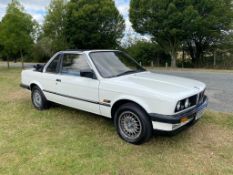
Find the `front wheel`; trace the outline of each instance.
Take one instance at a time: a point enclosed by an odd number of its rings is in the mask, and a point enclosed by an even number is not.
[[[40,88],[36,86],[32,88],[31,96],[32,102],[35,108],[39,110],[43,110],[48,108],[49,107],[49,103],[45,97],[43,93],[40,89]]]
[[[147,115],[143,109],[137,105],[133,103],[128,103],[119,107],[115,114],[114,121],[116,128],[117,126],[117,131],[120,137],[124,140],[130,143],[135,144],[141,144],[145,142],[151,138],[152,134],[152,124]]]

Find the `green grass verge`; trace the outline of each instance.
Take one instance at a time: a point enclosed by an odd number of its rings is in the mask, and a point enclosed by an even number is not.
[[[199,72],[214,73],[233,73],[233,68],[231,69],[221,69],[205,68],[175,68],[167,67],[169,68],[161,67],[147,67],[146,66],[147,70],[154,71],[158,70],[161,71],[169,71],[173,72],[171,71],[178,72],[197,72],[201,73]]]
[[[128,144],[121,140],[117,135],[111,120],[102,117],[57,105],[43,112],[35,110],[32,105],[30,99],[30,92],[19,88],[20,78],[20,69],[12,69],[9,70],[0,68],[0,174],[61,174],[166,174],[170,175],[183,174],[187,175],[196,174],[233,174],[233,114],[229,114],[217,113],[208,111],[200,121],[195,125],[174,136],[160,135],[155,135],[150,142],[140,146],[136,146]]]

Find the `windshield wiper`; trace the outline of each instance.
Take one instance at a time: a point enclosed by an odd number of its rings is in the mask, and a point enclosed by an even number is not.
[[[115,76],[116,77],[117,77],[129,74],[134,73],[136,73],[144,71],[143,69],[141,70],[129,70]]]

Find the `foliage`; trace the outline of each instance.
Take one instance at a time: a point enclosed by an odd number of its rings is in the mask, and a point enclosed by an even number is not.
[[[153,61],[154,65],[160,66],[162,64],[164,65],[166,61],[170,61],[170,57],[166,54],[164,52],[161,47],[157,44],[149,42],[143,41],[139,41],[137,42],[126,49],[129,54],[135,59],[139,62],[141,62],[143,66],[150,66],[152,61]]]
[[[222,40],[216,44],[214,49],[216,52],[220,52],[233,54],[233,33],[232,31],[230,32],[226,33],[228,34],[223,35]]]
[[[53,45],[54,41],[47,37],[43,37],[37,41],[37,43],[33,46],[32,53],[32,58],[34,59],[30,61],[37,62],[42,62],[44,63],[48,61],[49,59],[54,53],[53,49],[54,49]]]
[[[93,1],[85,0],[71,0],[67,6],[67,12],[65,28],[65,35],[69,43],[71,48],[86,49],[105,49],[114,48],[118,46],[118,40],[123,36],[124,26],[125,28],[123,17],[119,13],[112,0],[91,0]]]
[[[195,65],[199,65],[202,61],[202,59],[204,52],[209,50],[211,47],[215,47],[215,45],[219,43],[219,41],[223,39],[224,33],[225,33],[232,29],[233,12],[232,9],[232,0],[200,0],[202,1],[190,0],[185,12],[184,17],[185,15],[185,20],[183,21],[183,25],[184,31],[189,31],[185,33],[185,43],[192,59],[192,61]]]
[[[34,37],[33,39],[36,22],[32,20],[32,18],[29,14],[25,13],[23,8],[19,2],[15,0],[13,0],[8,6],[6,14],[3,18],[1,23],[0,30],[0,42],[3,48],[2,52],[4,56],[10,57],[8,56],[15,57],[19,57],[23,58],[23,55],[28,53],[30,52],[33,45]]]
[[[52,42],[51,46],[52,52],[56,52],[60,50],[63,50],[68,47],[67,44],[64,34],[65,19],[66,11],[66,1],[64,0],[52,0],[49,5],[47,15],[45,16],[45,20],[43,26],[43,32],[44,32],[42,37],[46,37],[47,39],[49,38]],[[44,40],[42,38],[42,44]],[[48,53],[43,53],[46,54]]]
[[[176,53],[179,48],[181,42],[183,38],[184,32],[182,26],[182,22],[184,19],[184,15],[186,8],[186,1],[174,0],[131,0],[130,7],[130,20],[133,24],[133,28],[138,32],[142,34],[149,34],[152,36],[152,40],[156,41],[159,45],[171,55],[172,61],[171,65],[174,67],[176,66]]]
[[[177,50],[182,48],[182,44],[186,45],[194,63],[198,63],[200,61],[202,54],[222,38],[222,32],[230,30],[233,17],[232,4],[232,0],[202,0],[198,1],[194,0],[131,0],[130,9],[130,19],[133,25],[133,28],[139,33],[152,35],[152,39],[159,43],[163,48],[169,52],[172,58],[172,65],[175,66],[175,58]]]
[[[130,20],[135,30],[141,34],[146,34],[151,36],[151,43],[144,41],[137,42],[136,34],[127,36],[127,42],[125,46],[131,55],[146,65],[153,61],[163,64],[171,59],[172,66],[176,66],[176,60],[177,52],[184,49],[193,58],[184,65],[193,66],[201,66],[212,59],[212,53],[217,52],[224,57],[224,64],[229,62],[225,60],[230,58],[233,51],[232,36],[233,6],[232,0],[150,0],[131,0],[130,7]],[[119,13],[115,5],[113,0],[52,0],[48,8],[44,23],[42,27],[32,19],[30,15],[26,13],[24,9],[18,0],[13,0],[8,4],[7,12],[0,23],[0,55],[4,60],[12,58],[16,59],[20,57],[28,58],[28,61],[45,61],[54,53],[60,50],[71,49],[110,49],[118,48],[121,39],[124,33],[125,26],[123,17]],[[178,66],[182,63],[178,61]],[[164,53],[170,54],[170,57]]]

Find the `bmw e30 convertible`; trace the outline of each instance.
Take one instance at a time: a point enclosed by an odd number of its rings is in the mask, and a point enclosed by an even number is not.
[[[96,50],[78,51],[62,51],[57,53],[44,65],[36,65],[33,69],[23,70],[21,74],[21,87],[31,90],[31,97],[34,107],[39,110],[43,110],[48,108],[51,101],[52,102],[93,113],[113,119],[117,132],[122,139],[133,144],[141,144],[150,139],[154,130],[166,131],[169,132],[177,130],[190,123],[198,121],[202,116],[208,104],[208,100],[205,94],[206,85],[204,83],[194,80],[178,77],[153,73],[145,69],[126,53],[118,50]]]

